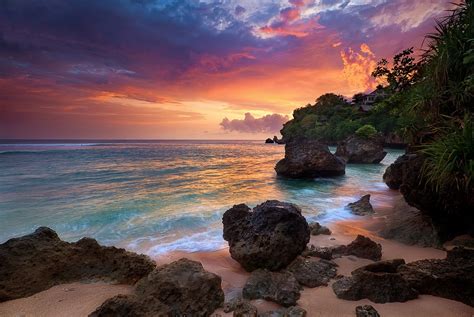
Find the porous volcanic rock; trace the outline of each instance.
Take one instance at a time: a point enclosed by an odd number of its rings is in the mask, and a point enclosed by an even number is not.
[[[286,308],[285,308],[273,311],[268,311],[258,315],[260,316],[258,317],[306,317],[307,315],[307,311],[302,308],[298,306],[294,306]]]
[[[330,279],[335,277],[337,275],[337,271],[336,267],[339,266],[334,262],[322,259],[298,257],[288,266],[287,270],[291,272],[299,283],[304,286],[312,288],[319,286],[327,286]]]
[[[311,235],[315,235],[314,236],[322,234],[326,235],[330,235],[331,234],[331,230],[328,227],[324,226],[317,222],[314,222],[309,224]]]
[[[360,137],[356,135],[352,135],[338,145],[335,155],[344,159],[348,163],[379,163],[383,160],[387,153],[383,150],[384,141],[383,137],[374,137],[366,138]]]
[[[224,304],[224,294],[221,288],[221,278],[215,274],[205,271],[201,263],[184,258],[157,268],[146,277],[140,280],[133,295],[119,295],[106,301],[89,316],[93,317],[116,316],[208,316]]]
[[[333,253],[334,247],[317,247],[312,244],[308,247],[302,252],[302,256],[307,257],[318,257],[322,259],[329,260],[333,259]]]
[[[360,268],[352,272],[350,277],[344,277],[336,281],[332,286],[337,297],[346,300],[358,300],[366,298],[376,303],[397,302],[404,302],[416,298],[418,293],[403,277],[397,270],[399,266],[405,263],[403,259],[396,259],[394,260],[377,262]]]
[[[459,301],[474,307],[474,250],[456,247],[452,250],[448,251],[446,259],[428,259],[411,262],[398,268],[398,271],[408,283],[422,294],[427,294],[446,298]]]
[[[343,159],[337,157],[330,152],[328,146],[314,140],[293,140],[285,144],[285,158],[281,160],[276,164],[275,169],[278,175],[291,178],[304,178],[327,177],[345,175],[345,163]]]
[[[252,271],[258,268],[265,268],[271,270],[278,270],[287,266],[292,261],[305,249],[310,237],[309,227],[298,206],[293,204],[274,200],[269,200],[257,206],[251,211],[249,207],[244,204],[236,205],[223,214],[224,239],[229,242],[229,250],[232,258],[239,262],[247,271]]]
[[[274,272],[264,269],[259,269],[252,272],[243,289],[243,297],[247,299],[263,299],[275,302],[283,306],[287,307],[296,305],[296,301],[300,298],[301,287],[293,274],[287,271]]]
[[[361,235],[358,235],[354,241],[347,245],[332,247],[332,255],[353,255],[360,258],[371,259],[369,260],[377,261],[381,259],[382,253],[382,246],[369,238]]]
[[[373,306],[369,305],[364,305],[362,306],[357,306],[356,309],[356,317],[380,317],[379,313],[377,312]]]
[[[361,216],[372,214],[375,212],[370,202],[370,194],[369,194],[362,196],[358,201],[351,203],[349,203],[346,207],[350,209],[353,214]]]
[[[0,302],[23,297],[45,290],[55,285],[77,281],[92,281],[97,280],[114,281],[119,283],[132,284],[148,274],[156,267],[155,263],[146,256],[133,253],[118,248],[100,246],[95,239],[84,238],[74,243],[70,243],[60,240],[55,231],[46,227],[39,227],[33,234],[11,239],[0,245]]]

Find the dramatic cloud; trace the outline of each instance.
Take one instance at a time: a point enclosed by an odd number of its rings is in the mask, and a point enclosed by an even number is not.
[[[224,118],[220,124],[224,130],[241,132],[248,133],[256,133],[261,132],[276,133],[280,131],[284,123],[290,119],[287,115],[273,114],[264,116],[260,118],[256,118],[250,113],[245,113],[245,117],[241,120],[237,119],[229,120],[228,118]]]

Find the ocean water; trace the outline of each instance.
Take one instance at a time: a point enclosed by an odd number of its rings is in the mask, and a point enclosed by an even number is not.
[[[114,142],[84,141],[79,143],[48,142],[44,143],[0,144],[0,243],[10,238],[32,232],[37,226],[49,226],[58,232],[63,239],[73,242],[84,236],[90,236],[107,245],[115,245],[154,256],[171,251],[212,251],[225,247],[226,243],[222,238],[221,215],[234,204],[245,203],[252,207],[268,199],[277,199],[298,204],[308,219],[328,223],[335,220],[353,217],[343,206],[370,192],[375,206],[389,203],[391,194],[381,179],[385,168],[403,153],[399,150],[387,150],[388,154],[381,164],[367,165],[347,165],[345,176],[330,179],[292,180],[277,178],[273,168],[277,161],[284,156],[284,145],[266,145],[259,141],[180,141]]]

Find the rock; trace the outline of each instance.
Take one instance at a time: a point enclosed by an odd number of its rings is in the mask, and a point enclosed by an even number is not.
[[[329,260],[331,260],[333,256],[332,256],[334,248],[335,247],[315,247],[314,245],[310,245],[307,249],[303,251],[302,256],[307,257],[309,256],[314,257],[318,257],[322,259]]]
[[[362,306],[357,306],[356,309],[356,317],[380,317],[379,313],[377,312],[373,306],[369,305],[364,305]]]
[[[322,234],[326,235],[330,235],[331,234],[331,230],[328,228],[324,226],[321,226],[318,222],[314,222],[309,224],[311,235],[315,235],[314,236]]]
[[[312,288],[319,286],[327,286],[329,280],[337,275],[337,264],[331,261],[325,260],[321,260],[313,258],[308,258],[298,257],[288,266],[287,270],[292,273],[300,285]]]
[[[273,144],[274,142],[271,138],[267,138],[265,141],[265,143],[269,144]]]
[[[382,253],[382,246],[368,238],[361,235],[358,235],[355,240],[348,244],[350,245],[333,247],[332,251],[332,255],[353,255],[358,257],[372,260],[377,261],[381,259]]]
[[[350,209],[353,214],[361,216],[372,214],[375,212],[370,202],[370,194],[369,194],[362,196],[358,201],[351,203],[349,203],[346,207]]]
[[[365,138],[354,135],[349,137],[338,145],[335,155],[344,159],[348,163],[379,163],[383,160],[387,153],[383,150],[384,141],[383,137],[377,137]]]
[[[425,157],[418,153],[410,153],[400,157],[391,165],[386,170],[383,178],[386,184],[393,189],[399,189],[407,203],[423,212],[431,217],[442,242],[449,240],[458,235],[467,234],[474,234],[474,198],[474,190],[472,186],[468,189],[462,189],[447,183],[442,184],[437,188],[428,184],[422,172],[425,161]]]
[[[241,301],[235,308],[233,311],[233,317],[257,317],[258,315],[258,311],[256,307],[249,302],[247,301]]]
[[[306,310],[300,307],[296,306],[293,306],[285,309],[281,309],[274,311],[268,311],[259,315],[259,317],[305,317],[307,314]]]
[[[352,272],[352,277],[344,277],[336,281],[332,286],[337,297],[346,300],[360,300],[366,298],[376,303],[397,302],[403,302],[418,297],[418,292],[410,286],[410,285],[397,270],[399,266],[405,263],[403,259],[394,260],[377,262],[360,268]]]
[[[56,232],[49,228],[39,227],[34,233],[21,237],[11,239],[0,245],[0,301],[4,301],[28,296],[47,289],[55,285],[77,281],[90,281],[94,280],[113,281],[120,283],[133,284],[141,278],[145,276],[155,268],[155,263],[146,256],[133,253],[113,247],[100,246],[95,239],[84,238],[74,243],[70,243],[60,240]]]
[[[285,144],[285,158],[281,160],[276,164],[275,169],[278,175],[291,178],[304,178],[327,177],[345,175],[345,162],[341,159],[332,154],[327,146],[314,140],[293,140]]]
[[[286,143],[282,140],[284,139],[278,139],[277,136],[274,136],[273,138],[273,142],[277,144],[283,144]]]
[[[300,293],[301,287],[294,276],[289,271],[273,272],[263,269],[259,269],[252,272],[243,289],[243,297],[247,299],[263,299],[275,302],[283,306],[287,307],[296,305],[296,301],[300,298]]]
[[[398,271],[409,284],[412,287],[422,294],[427,294],[446,298],[459,301],[474,307],[474,250],[459,248],[455,248],[447,252],[447,259],[431,259],[415,261],[399,267]]]
[[[183,258],[179,260],[157,268],[146,277],[138,282],[134,295],[119,295],[106,301],[90,315],[91,317],[106,316],[179,316],[185,315],[194,316],[208,316],[224,303],[224,294],[221,288],[221,278],[215,274],[205,271],[200,263]]]
[[[245,204],[235,205],[223,214],[224,239],[229,242],[229,250],[232,257],[248,271],[252,271],[258,268],[266,268],[270,270],[278,270],[285,267],[299,255],[305,249],[310,237],[309,227],[298,206],[288,203],[270,200],[255,207],[252,212]]]

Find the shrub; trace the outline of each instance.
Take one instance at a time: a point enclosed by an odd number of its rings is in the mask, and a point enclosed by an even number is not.
[[[357,136],[367,139],[372,137],[376,135],[377,134],[377,130],[371,125],[369,124],[367,124],[363,126],[356,130],[356,132],[355,132]]]

